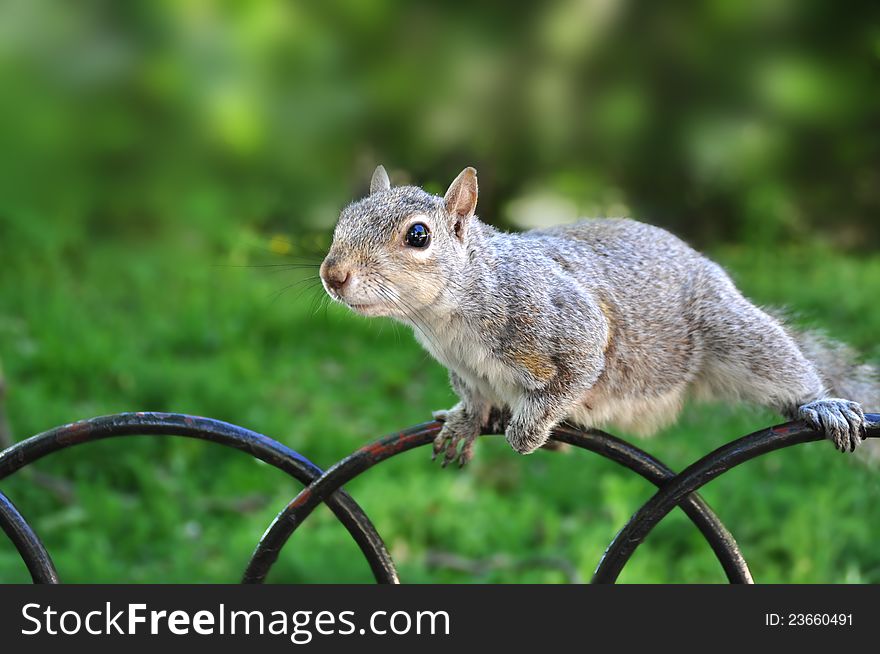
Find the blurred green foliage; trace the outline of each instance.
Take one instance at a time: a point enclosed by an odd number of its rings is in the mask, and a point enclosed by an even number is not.
[[[248,266],[319,259],[340,206],[361,194],[377,161],[388,165],[394,183],[413,182],[439,192],[465,164],[480,169],[480,217],[514,228],[566,220],[578,215],[631,215],[672,229],[715,255],[756,301],[790,306],[804,323],[816,324],[879,358],[880,206],[880,7],[869,4],[766,2],[645,3],[575,0],[542,3],[197,1],[79,2],[4,0],[0,8],[0,355],[9,386],[8,414],[19,437],[80,418],[125,410],[167,410],[219,417],[273,435],[324,467],[375,436],[415,422],[453,401],[443,370],[420,350],[406,330],[381,321],[362,321],[325,302],[310,273]],[[194,441],[135,438],[82,446],[40,462],[36,468],[71,483],[72,497],[60,496],[20,472],[1,487],[36,525],[66,581],[230,581],[236,579],[262,530],[298,488],[281,474],[234,452]],[[588,579],[603,547],[652,489],[611,464],[580,453],[515,457],[499,439],[485,439],[470,470],[441,471],[419,450],[372,471],[349,488],[377,524],[408,581],[468,581],[471,574],[431,565],[431,551],[455,554],[477,563],[501,555],[477,581],[562,581],[571,577],[567,566],[529,564],[537,556],[563,562]],[[704,493],[739,539],[759,581],[879,581],[880,487],[875,473],[818,444],[768,456],[714,482]],[[276,581],[369,581],[369,572],[342,528],[322,508],[290,543],[271,578]],[[675,513],[657,529],[624,573],[625,581],[721,581],[720,569],[694,529]],[[778,420],[775,415],[717,407],[690,407],[681,423],[645,446],[677,469],[731,438]],[[24,569],[8,542],[0,539],[0,581],[26,581]]]
[[[4,241],[51,249],[123,233],[139,238],[161,227],[220,240],[218,223],[261,230],[330,226],[340,205],[360,193],[377,159],[397,171],[396,181],[412,180],[441,190],[466,163],[480,169],[482,215],[494,221],[517,222],[517,200],[551,197],[585,215],[631,213],[704,241],[722,237],[761,243],[808,239],[818,231],[842,244],[861,247],[880,234],[880,124],[880,8],[869,3],[851,7],[789,0],[644,4],[610,0],[573,0],[524,4],[444,2],[230,2],[188,1],[63,3],[49,0],[6,0],[0,16],[0,133],[4,149],[0,173]]]

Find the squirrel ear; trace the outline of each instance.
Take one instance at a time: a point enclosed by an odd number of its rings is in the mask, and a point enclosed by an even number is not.
[[[454,180],[445,194],[444,199],[446,210],[452,215],[465,220],[473,215],[476,208],[478,193],[476,170],[472,167],[466,167]]]
[[[391,187],[388,175],[385,169],[382,165],[378,165],[372,176],[370,186],[370,195],[373,195],[379,192],[390,190]]]

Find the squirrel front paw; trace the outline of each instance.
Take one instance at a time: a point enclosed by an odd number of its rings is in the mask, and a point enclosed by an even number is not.
[[[798,416],[815,429],[824,432],[827,438],[833,442],[836,448],[842,452],[853,451],[860,445],[864,437],[866,420],[862,408],[858,403],[844,399],[826,398],[800,406],[798,410]]]
[[[458,459],[459,467],[464,467],[473,457],[474,442],[480,433],[480,423],[465,409],[459,405],[449,410],[437,411],[433,413],[435,419],[444,423],[440,432],[434,440],[432,461],[439,453],[444,452],[442,464],[444,468],[450,463]]]
[[[517,422],[511,422],[508,426],[505,433],[506,440],[515,451],[521,454],[529,454],[541,447],[549,440],[551,429],[525,425]]]

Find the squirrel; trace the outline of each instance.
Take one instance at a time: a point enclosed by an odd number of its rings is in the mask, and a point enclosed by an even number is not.
[[[664,229],[625,218],[591,218],[575,224],[508,234],[480,221],[475,214],[479,189],[475,168],[464,168],[441,198],[414,186],[392,187],[384,167],[378,166],[372,177],[368,196],[347,206],[340,215],[328,254],[320,266],[320,277],[328,295],[363,316],[388,316],[411,326],[419,343],[449,371],[450,384],[461,401],[451,409],[434,413],[444,424],[434,442],[434,457],[443,452],[443,466],[457,459],[460,467],[472,459],[474,442],[483,427],[504,414],[503,432],[513,450],[526,455],[545,445],[554,427],[564,421],[589,429],[610,423],[636,434],[649,434],[675,421],[687,397],[756,403],[773,409],[790,420],[800,419],[826,435],[840,451],[853,451],[863,440],[866,422],[861,404],[880,407],[880,385],[875,367],[858,363],[851,349],[813,332],[798,332],[744,298],[722,268]]]

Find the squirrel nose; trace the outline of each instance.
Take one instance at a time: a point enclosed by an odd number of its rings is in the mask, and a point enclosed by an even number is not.
[[[329,287],[338,292],[342,289],[351,277],[349,270],[344,270],[337,266],[326,267],[323,273],[324,280]]]

